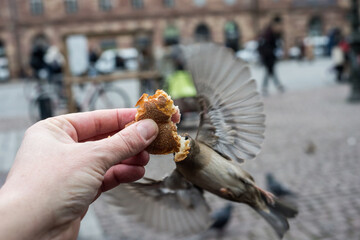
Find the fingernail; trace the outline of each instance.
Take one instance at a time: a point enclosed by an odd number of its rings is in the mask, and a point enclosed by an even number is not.
[[[152,120],[150,119],[144,119],[139,122],[136,127],[142,137],[146,140],[148,140],[152,138],[153,136],[157,134],[158,130],[157,124]]]

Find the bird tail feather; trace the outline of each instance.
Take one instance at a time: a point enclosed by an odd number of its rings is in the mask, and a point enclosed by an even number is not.
[[[280,200],[275,199],[275,202],[272,204],[265,201],[267,205],[267,208],[263,209],[255,208],[256,211],[272,226],[279,237],[281,239],[282,239],[284,235],[289,229],[289,224],[287,218],[292,218],[296,216],[298,212],[297,209],[284,203],[279,201]]]

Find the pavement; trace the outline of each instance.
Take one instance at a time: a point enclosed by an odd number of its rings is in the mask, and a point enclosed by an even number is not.
[[[353,105],[346,103],[345,98],[348,94],[348,86],[328,86],[320,89],[316,89],[285,93],[281,95],[274,95],[264,99],[267,118],[266,123],[267,127],[265,140],[261,154],[255,160],[245,163],[244,167],[256,180],[260,186],[265,187],[265,176],[267,172],[272,172],[279,181],[296,193],[296,197],[287,199],[298,206],[300,212],[297,218],[290,220],[290,230],[283,239],[290,240],[360,240],[360,175],[360,126],[359,122],[360,114],[360,105]],[[106,236],[111,240],[120,239],[141,239],[145,240],[160,239],[177,239],[166,235],[158,234],[144,228],[136,223],[121,215],[118,209],[107,204],[101,197],[94,205],[95,211],[98,215]],[[233,217],[222,239],[231,240],[245,239],[252,240],[273,240],[278,239],[273,231],[266,222],[247,206],[239,204],[235,206]],[[160,159],[153,157],[147,169],[147,176],[159,179],[174,167],[170,157],[164,157]],[[211,194],[207,194],[212,209],[218,209],[225,205],[225,201]],[[184,239],[219,239],[216,233],[209,231],[202,234]]]
[[[360,240],[360,165],[360,104],[350,104],[345,101],[349,93],[349,85],[335,85],[327,73],[329,62],[320,60],[312,66],[305,63],[300,66],[293,62],[279,64],[279,74],[288,90],[283,94],[278,94],[274,88],[270,89],[270,96],[265,98],[266,128],[266,137],[262,150],[257,159],[244,163],[244,168],[251,173],[261,187],[265,187],[265,176],[267,172],[272,172],[279,181],[296,193],[295,197],[287,199],[298,206],[300,212],[297,218],[290,220],[290,231],[284,236],[286,240]],[[129,218],[121,215],[119,209],[106,203],[104,198],[100,197],[90,208],[82,223],[79,239],[135,240],[140,239],[147,240],[178,239],[166,234],[156,233],[138,224]],[[24,113],[15,114],[16,110],[6,110],[15,102],[8,100],[7,107],[0,105],[0,110],[10,111],[6,114],[0,113],[0,186],[11,166],[26,127],[30,124]],[[221,238],[227,240],[274,240],[278,238],[265,221],[246,205],[237,204],[230,223]],[[170,156],[152,156],[145,176],[160,179],[175,167]],[[215,210],[225,205],[225,201],[211,194],[205,194],[212,209]],[[215,232],[207,231],[201,234],[182,239],[220,239]],[[11,84],[0,89],[11,89],[12,93],[9,97],[16,96],[20,98],[19,85]],[[262,79],[261,71],[257,66],[253,67],[255,78]],[[18,109],[26,109],[23,105]]]

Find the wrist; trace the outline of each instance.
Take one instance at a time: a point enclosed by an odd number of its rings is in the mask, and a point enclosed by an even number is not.
[[[17,191],[13,188],[9,188],[5,184],[0,190],[0,231],[5,238],[3,239],[46,239],[47,231],[51,222],[50,214],[40,208],[41,203],[37,201],[36,194],[32,194],[36,197],[30,197],[31,195],[23,191]]]

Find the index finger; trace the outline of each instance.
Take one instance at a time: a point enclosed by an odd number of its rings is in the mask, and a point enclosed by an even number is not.
[[[136,113],[136,108],[127,108],[123,109],[119,109],[99,110],[90,112],[69,114],[62,116],[75,128],[76,134],[69,132],[68,133],[76,141],[81,141],[98,136],[104,134],[122,130],[126,124],[134,120]]]

